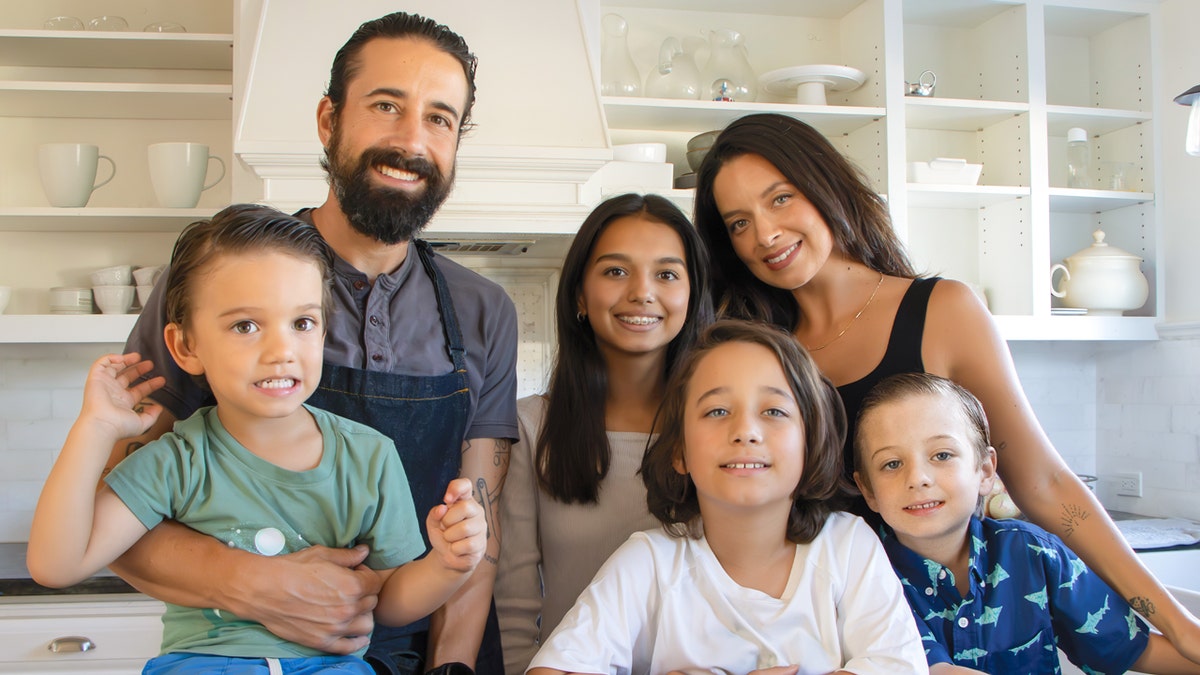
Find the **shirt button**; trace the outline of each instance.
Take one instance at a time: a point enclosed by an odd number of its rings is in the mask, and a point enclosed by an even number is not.
[[[927,587],[924,592],[925,592],[925,595],[930,596],[934,595],[935,591],[932,587]]]
[[[946,578],[947,574],[945,570],[944,569],[940,571],[938,575],[938,579],[943,580]]]
[[[376,353],[371,356],[371,359],[376,362],[380,362],[384,360],[384,356],[382,354]]]
[[[959,628],[966,628],[969,624],[969,620],[965,617],[961,617],[958,621]]]
[[[360,291],[367,287],[367,282],[360,280],[355,280],[353,284],[354,289]]]
[[[377,327],[382,323],[377,315],[370,315],[369,320],[370,324]]]

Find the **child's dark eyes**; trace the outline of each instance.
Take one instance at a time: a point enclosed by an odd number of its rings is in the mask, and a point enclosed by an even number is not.
[[[302,332],[309,332],[317,328],[317,322],[312,318],[308,317],[304,317],[296,320],[294,324],[295,329]]]
[[[251,321],[238,321],[232,327],[232,329],[235,333],[244,335],[253,333],[258,330],[257,326]]]

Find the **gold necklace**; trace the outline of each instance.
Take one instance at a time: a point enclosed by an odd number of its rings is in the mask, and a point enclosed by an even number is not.
[[[815,352],[823,349],[835,342],[844,335],[858,318],[862,315],[872,302],[884,279],[884,275],[881,271],[879,281],[866,302],[862,307],[838,334],[833,338],[827,342],[817,347],[808,348],[808,352]]]

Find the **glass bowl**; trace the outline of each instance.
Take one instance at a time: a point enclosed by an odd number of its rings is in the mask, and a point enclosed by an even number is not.
[[[55,16],[44,21],[43,26],[45,29],[56,30],[83,30],[85,26],[82,20],[76,17],[70,16]]]
[[[101,15],[90,20],[87,27],[89,30],[102,31],[122,31],[128,29],[128,23],[123,17],[112,15]]]
[[[173,33],[183,33],[187,32],[185,27],[177,22],[167,21],[161,21],[149,24],[143,28],[144,32]]]

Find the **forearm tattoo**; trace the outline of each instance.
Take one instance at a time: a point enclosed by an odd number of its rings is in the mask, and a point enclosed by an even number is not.
[[[498,530],[497,526],[499,515],[499,500],[506,478],[511,450],[511,442],[506,439],[495,439],[492,454],[492,465],[500,469],[500,473],[494,486],[490,485],[485,477],[478,477],[473,488],[473,497],[483,510],[487,527],[487,538],[497,537]],[[498,559],[485,553],[484,559],[492,564],[498,564]],[[472,447],[469,439],[464,445],[464,452]]]
[[[1090,516],[1090,512],[1086,509],[1078,505],[1072,504],[1064,504],[1060,521],[1064,531],[1064,540],[1070,538],[1074,533],[1076,528],[1082,525]]]
[[[1130,606],[1137,612],[1145,618],[1149,619],[1156,611],[1154,603],[1147,598],[1138,596],[1134,597],[1128,599]]]

